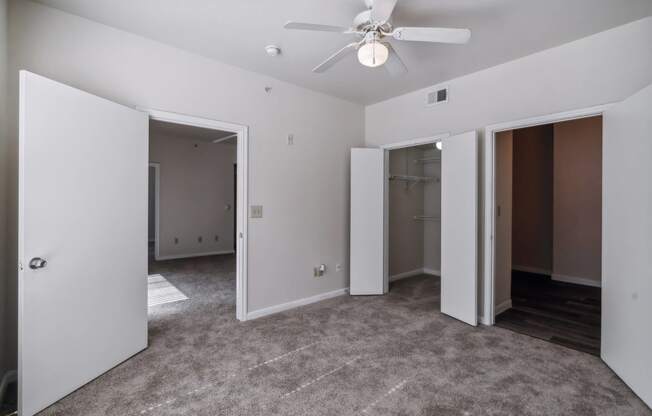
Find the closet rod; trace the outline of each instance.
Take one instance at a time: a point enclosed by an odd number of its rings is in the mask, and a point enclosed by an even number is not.
[[[440,217],[438,216],[432,216],[418,215],[413,217],[414,220],[423,221],[440,221]]]

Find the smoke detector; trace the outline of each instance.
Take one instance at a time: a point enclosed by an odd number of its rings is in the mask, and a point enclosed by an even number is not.
[[[271,57],[277,56],[281,54],[281,50],[278,46],[274,45],[269,45],[265,47],[265,50],[268,56],[273,56]]]

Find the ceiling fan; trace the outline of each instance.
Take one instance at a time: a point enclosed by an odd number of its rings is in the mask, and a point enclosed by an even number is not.
[[[331,32],[357,36],[361,39],[347,45],[330,56],[323,62],[312,70],[316,73],[322,73],[344,58],[356,51],[360,63],[368,67],[378,67],[384,64],[387,71],[393,76],[397,76],[407,72],[407,68],[386,38],[402,41],[412,41],[459,44],[468,43],[471,33],[469,29],[425,27],[393,27],[390,18],[398,0],[365,0],[368,9],[355,16],[352,28],[319,24],[295,22],[291,21],[285,24],[284,28],[289,29],[314,31]]]

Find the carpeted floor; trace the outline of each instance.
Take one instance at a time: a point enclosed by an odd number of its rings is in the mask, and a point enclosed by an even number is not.
[[[368,297],[343,296],[275,315],[243,323],[235,321],[235,277],[233,256],[159,262],[149,272],[162,274],[188,296],[190,300],[153,307],[150,317],[149,348],[41,413],[48,415],[364,415],[652,415],[651,411],[595,356],[495,327],[471,327],[439,313],[439,279],[424,275],[395,282],[388,296]]]

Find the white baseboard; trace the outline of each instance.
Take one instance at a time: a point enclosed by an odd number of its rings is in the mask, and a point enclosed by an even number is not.
[[[441,276],[441,272],[438,270],[436,270],[428,268],[424,268],[423,271],[424,275],[425,274],[436,276]]]
[[[233,254],[236,252],[233,250],[228,250],[224,251],[218,251],[198,253],[188,254],[167,255],[165,256],[155,256],[155,260],[159,261],[164,260],[181,259],[186,258],[190,258],[207,256],[218,255]]]
[[[5,372],[0,382],[0,400],[3,399],[7,388],[10,384],[17,381],[17,371],[15,370],[12,370]]]
[[[389,276],[389,281],[391,282],[419,275],[423,273],[423,268],[418,268],[420,269],[416,269],[409,271]]]
[[[504,301],[494,307],[494,315],[496,316],[503,312],[504,312],[509,309],[512,308],[512,301],[513,300],[509,299],[505,301]]]
[[[246,313],[246,320],[254,319],[273,314],[292,309],[324,300],[347,294],[349,292],[349,288],[344,288],[301,299],[265,308]]]
[[[552,274],[552,280],[581,285],[595,287],[601,287],[601,281],[598,281],[591,279],[583,277],[572,276],[557,274]]]
[[[424,268],[421,268],[393,275],[388,278],[390,282],[407,278],[424,274],[439,276],[440,272],[432,269]]]
[[[529,273],[539,274],[549,276],[553,273],[551,272],[553,271],[544,269],[534,267],[517,265],[513,265],[512,270],[524,272]]]

